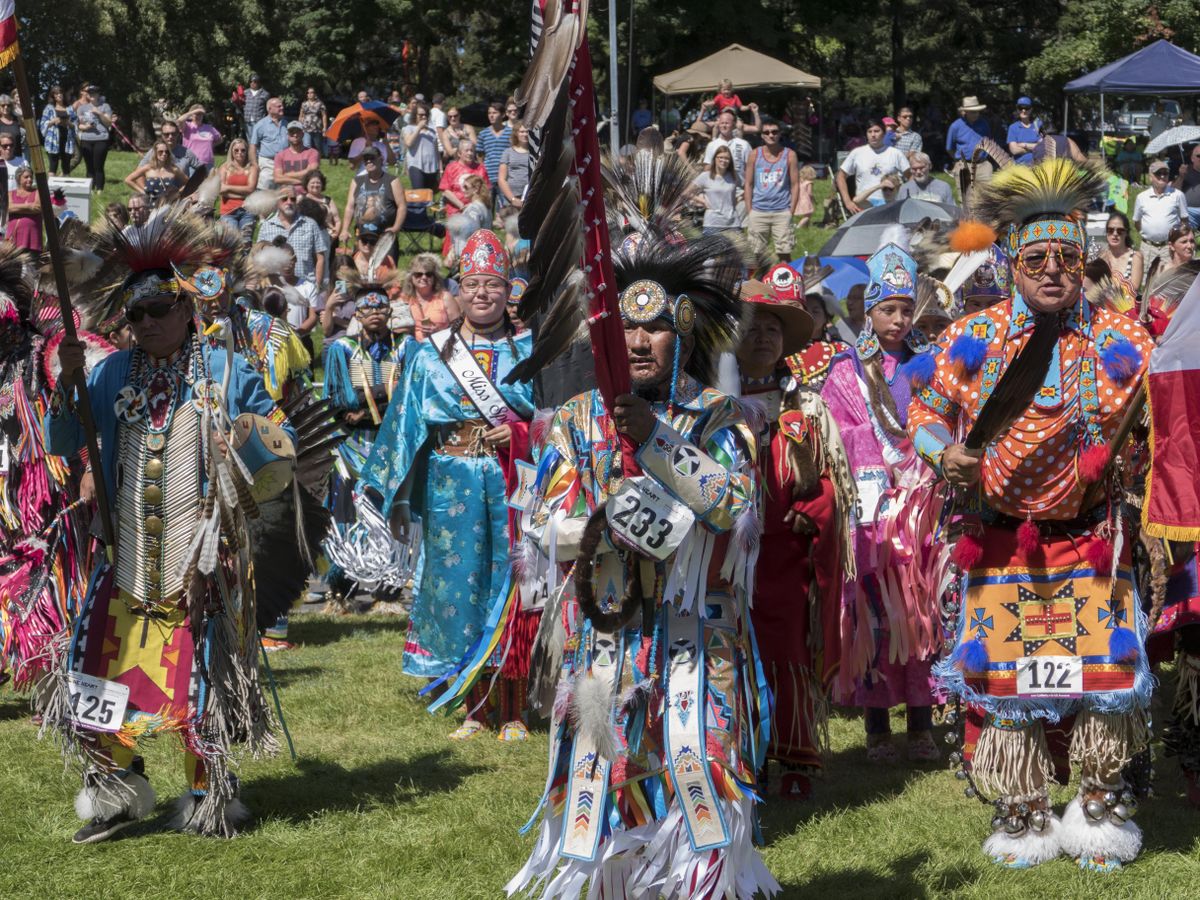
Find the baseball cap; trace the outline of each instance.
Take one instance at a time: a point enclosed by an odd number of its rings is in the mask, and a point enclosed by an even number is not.
[[[1151,174],[1161,171],[1169,173],[1169,166],[1164,160],[1156,160],[1149,165],[1148,170]]]
[[[303,131],[303,126],[298,120],[294,120],[289,122],[286,129],[288,131],[296,130]]]
[[[357,232],[358,238],[378,238],[380,231],[379,225],[373,222],[367,222],[359,225]]]
[[[1031,108],[1033,104],[1031,99],[1026,96],[1022,96],[1017,99],[1016,104],[1019,107],[1025,106]]]
[[[254,81],[261,81],[260,76],[256,73],[251,73],[249,77],[249,81],[253,82]]]

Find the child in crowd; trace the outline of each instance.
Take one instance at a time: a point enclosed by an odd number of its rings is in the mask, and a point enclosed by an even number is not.
[[[813,192],[813,186],[816,176],[815,169],[810,164],[800,168],[798,175],[799,179],[799,192],[793,214],[797,219],[796,227],[806,227],[810,224],[814,209]]]

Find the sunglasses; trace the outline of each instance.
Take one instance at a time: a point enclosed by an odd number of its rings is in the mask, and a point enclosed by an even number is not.
[[[15,146],[11,143],[0,143],[0,149],[11,149]]]
[[[159,320],[167,316],[176,305],[176,301],[138,305],[133,307],[126,312],[126,320],[133,325],[139,323],[148,316],[153,319]]]
[[[434,273],[430,272],[420,271],[415,271],[411,273],[411,274],[414,279],[419,278],[432,278]]]
[[[1121,235],[1126,233],[1126,229],[1122,227],[1110,227],[1105,229],[1107,233],[1113,235]]]
[[[761,133],[765,136],[777,135],[781,132],[777,129],[764,129]]]

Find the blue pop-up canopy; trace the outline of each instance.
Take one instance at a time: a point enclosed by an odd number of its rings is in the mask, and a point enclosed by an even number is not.
[[[1067,83],[1063,90],[1069,93],[1086,93],[1176,95],[1200,93],[1200,57],[1185,50],[1164,39],[1160,39],[1138,51]]]

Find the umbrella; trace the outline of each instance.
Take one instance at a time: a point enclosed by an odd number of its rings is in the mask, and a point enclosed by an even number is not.
[[[337,142],[363,136],[362,121],[364,116],[377,118],[382,123],[382,127],[385,131],[401,114],[382,101],[369,101],[364,104],[355,103],[341,110],[330,124],[324,135],[329,139]]]
[[[1200,126],[1190,125],[1181,125],[1166,129],[1150,141],[1145,148],[1144,153],[1148,156],[1159,154],[1174,146],[1178,146],[1200,140]]]
[[[834,234],[819,251],[819,256],[869,256],[879,249],[880,241],[887,230],[896,225],[916,225],[926,219],[945,222],[956,222],[963,212],[957,207],[915,198],[905,199],[866,209],[847,220]]]
[[[798,271],[803,271],[807,261],[813,259],[817,268],[828,266],[834,271],[820,282],[820,288],[826,288],[837,298],[844,298],[855,284],[866,284],[869,280],[869,273],[866,264],[856,257],[820,257],[802,257],[788,264]]]

